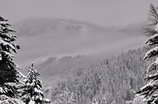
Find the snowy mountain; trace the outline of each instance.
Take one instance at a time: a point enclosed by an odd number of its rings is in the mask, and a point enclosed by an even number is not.
[[[143,34],[143,23],[137,24],[133,24],[123,27],[102,27],[94,24],[83,22],[72,20],[56,19],[52,19],[39,18],[35,19],[29,19],[19,22],[15,26],[19,37],[18,41],[20,42],[22,48],[17,55],[16,61],[20,64],[27,65],[33,62],[33,63],[37,64],[44,79],[50,80],[56,77],[56,81],[66,78],[71,77],[71,73],[68,73],[73,71],[73,69],[82,69],[82,67],[86,67],[102,59],[113,55],[117,55],[129,49],[140,47],[146,38]]]
[[[34,62],[39,70],[42,78],[45,84],[51,85],[52,87],[56,86],[58,82],[62,81],[66,81],[67,79],[71,79],[75,78],[76,74],[80,74],[90,68],[96,71],[101,67],[105,64],[103,60],[107,60],[107,57],[120,55],[116,58],[110,59],[111,64],[110,65],[113,69],[108,72],[117,76],[112,79],[120,82],[124,77],[125,79],[129,78],[127,85],[126,84],[122,86],[118,84],[122,88],[118,93],[120,98],[116,97],[111,101],[120,100],[117,102],[124,102],[121,91],[123,90],[125,86],[129,87],[126,91],[130,90],[129,88],[137,88],[136,84],[140,82],[142,83],[142,76],[138,76],[135,68],[141,69],[143,73],[144,65],[140,67],[134,65],[138,65],[142,62],[140,57],[136,56],[141,54],[140,50],[138,51],[131,51],[126,54],[119,55],[120,53],[125,52],[130,49],[134,49],[142,46],[146,38],[143,34],[143,23],[137,24],[132,24],[122,27],[102,27],[94,24],[76,21],[72,20],[56,19],[43,19],[39,18],[37,19],[30,19],[22,21],[16,24],[16,29],[19,36],[18,40],[22,46],[22,48],[19,52],[16,61],[20,64],[26,65],[32,62]],[[119,67],[127,67],[125,76],[119,77],[118,71],[115,74],[115,69],[120,68]],[[133,65],[128,65],[129,60],[133,62]],[[124,96],[128,98],[126,95],[129,92],[124,92]],[[107,75],[105,78],[111,79],[111,77]],[[115,92],[110,92],[111,95],[118,91],[113,91]],[[135,74],[137,77],[137,79],[134,79]],[[99,64],[100,65],[95,66],[93,65]],[[112,84],[112,86],[118,86],[113,84]],[[129,99],[133,99],[130,96]],[[121,71],[123,69],[118,69]],[[107,70],[108,68],[104,69]],[[111,91],[110,89],[107,90]]]

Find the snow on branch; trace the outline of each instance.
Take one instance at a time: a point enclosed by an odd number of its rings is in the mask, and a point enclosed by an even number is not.
[[[158,34],[157,33],[155,34],[148,39],[145,43],[146,44],[150,46],[157,44],[158,44]]]
[[[144,59],[145,60],[155,56],[158,55],[158,47],[155,47],[151,49],[145,54]]]

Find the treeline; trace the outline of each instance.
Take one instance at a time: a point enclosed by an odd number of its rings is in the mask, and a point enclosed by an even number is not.
[[[136,50],[131,50],[126,53],[122,53],[121,55],[113,57],[109,59],[105,59],[101,61],[94,65],[91,65],[90,67],[83,70],[77,70],[72,78],[67,81],[64,81],[60,82],[56,88],[48,89],[47,92],[49,92],[53,104],[127,104],[131,103],[134,98],[134,91],[137,91],[143,84],[143,77],[145,70],[145,63],[143,59],[143,56],[146,50],[141,48]]]

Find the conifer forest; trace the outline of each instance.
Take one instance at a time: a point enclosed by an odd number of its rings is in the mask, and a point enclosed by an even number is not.
[[[158,0],[84,0],[0,0],[0,104],[158,104]]]

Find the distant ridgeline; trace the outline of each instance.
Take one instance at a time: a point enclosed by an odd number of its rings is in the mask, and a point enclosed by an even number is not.
[[[47,91],[52,94],[50,94],[51,99],[53,103],[62,104],[68,104],[66,103],[75,104],[132,104],[132,100],[134,99],[134,91],[137,91],[140,86],[142,86],[144,81],[143,78],[146,66],[143,57],[145,53],[146,48],[138,48],[140,49],[130,50],[127,52],[111,58],[109,59],[105,59],[101,61],[96,64],[92,65],[87,69],[87,68],[81,71],[76,69],[75,77],[73,77],[67,81],[64,81],[60,82],[56,88],[48,89]]]

